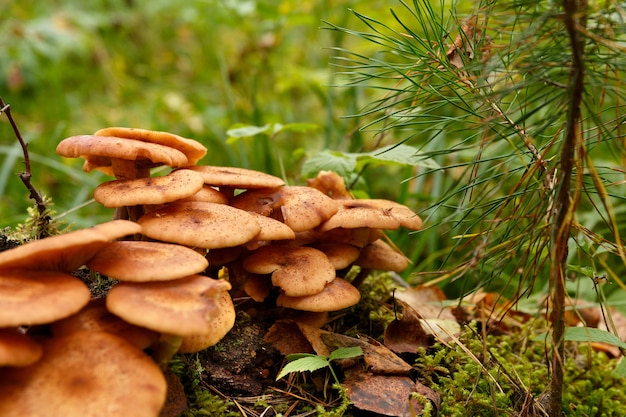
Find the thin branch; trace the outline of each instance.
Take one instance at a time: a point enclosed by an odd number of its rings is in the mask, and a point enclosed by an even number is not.
[[[18,175],[21,180],[29,192],[29,198],[33,199],[36,205],[40,218],[44,225],[47,225],[51,220],[50,216],[47,213],[47,208],[44,200],[41,194],[34,186],[31,181],[32,176],[31,171],[30,159],[28,151],[28,145],[24,140],[18,128],[16,123],[11,114],[10,105],[5,103],[0,96],[0,114],[5,113],[15,135],[19,142],[23,151],[25,170]],[[47,227],[43,227],[38,229],[38,238],[45,237]]]

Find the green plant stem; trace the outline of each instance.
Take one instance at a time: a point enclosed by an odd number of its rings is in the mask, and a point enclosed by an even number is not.
[[[551,268],[550,273],[553,341],[552,354],[552,374],[550,386],[550,416],[558,416],[562,414],[563,383],[564,373],[564,334],[565,330],[564,311],[566,292],[565,285],[569,238],[579,198],[579,187],[574,188],[574,195],[572,195],[572,175],[577,163],[575,158],[577,149],[582,150],[579,126],[581,115],[581,106],[584,84],[583,46],[576,26],[585,24],[581,16],[586,10],[585,0],[563,0],[564,20],[572,52],[572,61],[569,90],[569,102],[566,123],[565,139],[562,145],[560,159],[561,170],[553,220],[551,256]]]

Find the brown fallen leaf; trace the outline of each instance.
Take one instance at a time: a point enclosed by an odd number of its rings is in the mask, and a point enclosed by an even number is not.
[[[346,390],[346,394],[355,407],[361,410],[372,412],[387,416],[408,417],[421,415],[424,408],[423,403],[412,397],[412,393],[416,393],[431,401],[438,414],[440,406],[440,397],[436,392],[420,383],[412,381],[408,376],[374,375],[356,367],[345,371],[345,378],[342,384]]]
[[[409,305],[397,299],[396,303],[402,307],[402,312],[400,318],[397,318],[390,323],[385,330],[384,335],[384,344],[395,353],[417,353],[418,349],[427,347],[432,345],[433,338],[425,331],[417,314]]]

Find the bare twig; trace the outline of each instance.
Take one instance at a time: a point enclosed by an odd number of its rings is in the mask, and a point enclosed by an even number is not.
[[[5,103],[0,96],[0,112],[5,114],[21,146],[24,157],[25,170],[18,175],[21,180],[29,192],[29,198],[33,199],[36,205],[40,217],[40,221],[43,222],[44,227],[38,228],[38,238],[46,237],[47,232],[47,227],[45,227],[51,220],[50,216],[47,213],[47,208],[44,199],[34,186],[31,181],[32,174],[31,173],[30,159],[28,151],[28,144],[24,141],[15,121],[11,114],[10,105]]]

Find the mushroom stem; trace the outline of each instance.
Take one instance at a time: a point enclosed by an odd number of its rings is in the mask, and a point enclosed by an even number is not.
[[[159,339],[154,350],[153,357],[154,360],[161,369],[163,370],[167,369],[170,362],[172,358],[180,348],[183,338],[180,336],[168,334],[161,334]]]
[[[367,268],[361,268],[361,269],[357,275],[351,282],[351,284],[358,289],[363,282],[369,275],[371,271],[371,269]]]

